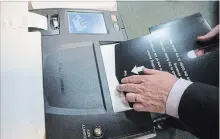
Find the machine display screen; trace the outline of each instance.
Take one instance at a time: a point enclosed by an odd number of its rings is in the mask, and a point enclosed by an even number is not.
[[[103,14],[101,13],[92,13],[74,12],[67,12],[68,17],[69,29],[69,33],[90,34],[107,34],[107,31],[105,23]]]

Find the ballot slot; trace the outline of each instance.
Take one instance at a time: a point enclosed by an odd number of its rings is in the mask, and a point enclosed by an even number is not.
[[[28,10],[31,12],[36,13],[40,15],[42,15],[46,17],[47,17],[47,26],[48,26],[47,30],[38,30],[40,31],[42,36],[48,36],[59,35],[60,33],[60,21],[59,14],[58,10],[54,9],[44,10],[46,9],[40,9],[38,10]]]
[[[58,30],[60,25],[59,24],[59,19],[58,14],[54,14],[50,16],[50,26],[52,30]]]

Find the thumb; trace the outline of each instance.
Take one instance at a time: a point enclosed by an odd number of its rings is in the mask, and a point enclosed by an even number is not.
[[[219,25],[218,25],[214,28],[210,31],[210,32],[205,35],[197,37],[197,40],[200,41],[207,41],[213,38],[219,34]]]
[[[205,50],[203,49],[199,49],[195,51],[196,56],[198,57],[203,55],[204,53],[205,55]]]
[[[144,68],[143,69],[144,74],[151,75],[160,73],[162,71],[152,69]]]

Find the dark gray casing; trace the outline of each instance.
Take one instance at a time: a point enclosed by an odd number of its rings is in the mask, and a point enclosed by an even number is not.
[[[48,17],[48,23],[50,22],[50,15],[58,14],[60,29],[54,30],[48,25],[48,31],[41,30],[42,35],[43,69],[45,110],[46,126],[46,139],[78,139],[82,138],[86,139],[96,138],[93,133],[94,128],[98,126],[102,128],[104,132],[100,138],[132,138],[147,134],[154,133],[154,130],[151,118],[149,113],[142,113],[134,112],[133,110],[114,114],[112,105],[105,73],[100,47],[100,44],[104,44],[115,43],[127,40],[126,32],[122,20],[117,12],[93,11],[87,11],[83,10],[83,12],[103,12],[108,34],[102,34],[98,35],[90,34],[70,34],[68,31],[67,11],[80,11],[82,10],[64,9],[44,9],[40,10],[34,10],[34,12]],[[111,21],[111,14],[116,14],[118,21],[117,23],[120,27],[120,31],[115,31],[113,25],[115,22]]]

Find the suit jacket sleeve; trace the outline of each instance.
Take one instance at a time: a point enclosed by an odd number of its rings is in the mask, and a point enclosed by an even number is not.
[[[180,100],[178,111],[179,116],[180,120],[190,128],[193,133],[193,134],[202,139],[210,139],[215,138],[213,139],[218,139],[219,129],[219,90],[218,88],[213,86],[200,83],[193,83],[185,90]]]

